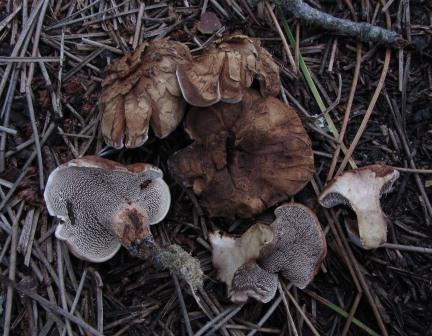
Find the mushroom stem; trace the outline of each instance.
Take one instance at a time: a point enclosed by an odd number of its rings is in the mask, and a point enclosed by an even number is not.
[[[112,230],[122,244],[132,256],[145,260],[149,260],[155,267],[161,270],[167,269],[172,273],[184,280],[194,288],[202,287],[203,279],[203,273],[200,267],[200,262],[177,245],[170,245],[166,247],[162,247],[155,241],[150,229],[149,217],[147,211],[136,204],[130,204],[123,209],[119,210],[113,219],[112,226]]]
[[[154,238],[151,234],[143,239],[137,240],[133,242],[128,246],[125,247],[131,255],[137,258],[147,260],[147,259],[151,260],[156,267],[158,263],[157,260],[157,256],[160,250],[160,248],[154,240]]]
[[[372,203],[363,207],[355,207],[354,209],[357,215],[357,220],[359,236],[363,248],[367,249],[371,249],[376,248],[386,242],[387,232],[387,220],[384,214],[379,206],[379,199],[377,199],[372,202],[365,202],[367,203]]]
[[[147,211],[135,204],[131,204],[117,212],[113,219],[112,225],[112,229],[122,245],[129,251],[131,255],[144,258],[148,257],[157,246],[154,241],[154,239],[150,230],[150,223],[148,217]]]

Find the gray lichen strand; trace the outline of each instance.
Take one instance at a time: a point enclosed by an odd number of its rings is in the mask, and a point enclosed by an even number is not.
[[[155,171],[145,171],[141,173],[136,173],[116,171],[107,171],[98,168],[82,167],[61,167],[52,173],[45,193],[48,209],[51,214],[63,219],[64,223],[60,225],[56,231],[56,236],[60,239],[65,240],[73,253],[78,256],[94,262],[102,262],[113,256],[120,247],[120,243],[111,231],[112,216],[123,207],[134,204],[138,207],[146,211],[149,218],[150,224],[155,224],[163,218],[169,207],[170,200],[163,197],[162,192],[169,190],[162,178],[155,178]]]
[[[161,268],[165,268],[182,279],[191,286],[192,289],[195,290],[203,287],[203,272],[200,266],[200,261],[181,248],[180,246],[174,244],[160,249],[158,253],[154,255],[155,261]]]
[[[316,218],[313,218],[310,212],[303,207],[286,205],[278,208],[275,212],[277,219],[271,224],[274,234],[274,241],[268,248],[271,252],[264,257],[260,259],[258,264],[265,270],[272,273],[276,273],[281,272],[281,274],[299,288],[305,288],[313,278],[319,264],[325,254],[325,244],[324,237]]]

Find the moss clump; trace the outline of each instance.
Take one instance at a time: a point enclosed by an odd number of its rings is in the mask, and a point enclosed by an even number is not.
[[[167,269],[177,276],[185,281],[195,290],[203,287],[203,272],[200,266],[199,260],[193,257],[178,245],[173,244],[159,250],[157,258],[159,263],[162,267]]]

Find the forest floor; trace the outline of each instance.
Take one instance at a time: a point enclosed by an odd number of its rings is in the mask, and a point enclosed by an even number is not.
[[[432,7],[430,1],[309,1],[310,5],[341,18],[369,22],[382,27],[389,25],[410,43],[405,49],[396,49],[373,43],[364,42],[298,21],[273,9],[283,30],[282,38],[265,6],[250,7],[245,0],[179,1],[100,1],[2,1],[0,7],[0,118],[0,277],[0,332],[10,328],[10,335],[102,334],[107,335],[186,335],[188,322],[195,335],[432,335],[432,253],[420,247],[432,248]],[[125,54],[142,41],[166,37],[185,43],[197,54],[211,41],[228,32],[240,32],[259,39],[281,67],[282,98],[296,108],[312,140],[316,171],[312,181],[294,199],[309,206],[317,213],[326,236],[329,251],[320,271],[306,290],[297,289],[283,280],[275,298],[267,305],[251,300],[246,305],[236,306],[227,299],[225,285],[218,281],[212,264],[207,232],[218,227],[233,233],[243,233],[255,220],[233,220],[209,217],[204,202],[191,191],[175,183],[167,168],[167,159],[175,152],[192,142],[181,127],[162,141],[151,135],[143,147],[131,150],[114,150],[105,145],[100,131],[98,101],[106,64]],[[122,163],[147,162],[159,165],[172,191],[172,207],[166,219],[152,230],[158,241],[177,243],[200,260],[205,276],[204,288],[194,293],[185,285],[176,286],[171,274],[154,269],[149,263],[133,258],[123,249],[112,259],[102,264],[91,264],[75,258],[52,235],[58,222],[47,214],[42,195],[48,174],[58,165],[79,156],[97,154]],[[400,168],[401,175],[391,192],[380,200],[389,220],[388,239],[395,247],[365,251],[348,241],[343,223],[352,213],[344,207],[324,209],[317,203],[317,195],[334,169],[338,170],[345,156],[343,150],[332,168],[332,159],[339,143],[335,131],[340,130],[346,113],[348,122],[343,143],[354,151],[345,169],[377,163]],[[216,13],[223,27],[214,35],[202,35],[196,28],[203,6]],[[283,42],[288,26],[295,39],[290,47],[295,60],[306,63],[295,72],[289,62]],[[359,140],[354,140],[362,121],[370,110],[371,115]],[[320,114],[330,107],[327,116],[337,128],[331,129]],[[414,246],[413,251],[404,251],[404,245]],[[185,306],[179,305],[179,298],[184,298]]]

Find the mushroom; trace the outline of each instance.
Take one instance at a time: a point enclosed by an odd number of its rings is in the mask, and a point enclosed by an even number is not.
[[[149,164],[136,164],[124,166],[109,160],[94,156],[88,156],[70,161],[58,167],[50,174],[44,194],[45,201],[50,215],[60,218],[62,222],[57,227],[55,233],[57,238],[64,241],[74,255],[84,260],[95,262],[103,262],[113,257],[123,244],[134,256],[155,246],[149,226],[159,222],[165,217],[169,209],[171,200],[169,188],[162,178],[163,174],[161,170]]]
[[[319,197],[319,201],[321,205],[327,208],[342,204],[348,205],[355,211],[357,218],[358,233],[362,247],[366,249],[374,249],[386,242],[387,230],[387,219],[381,208],[380,203],[381,195],[390,191],[393,184],[399,176],[399,172],[391,167],[375,164],[348,171],[329,182]],[[353,235],[355,230],[350,230]]]
[[[221,235],[218,231],[210,236],[213,265],[217,270],[219,279],[227,284],[228,294],[231,300],[236,303],[245,303],[249,296],[265,303],[270,301],[274,297],[277,286],[277,274],[279,273],[299,288],[304,288],[311,282],[318,271],[325,256],[327,248],[324,234],[316,216],[310,209],[303,205],[296,203],[288,203],[275,209],[276,220],[269,226],[262,224],[255,224],[240,237],[234,238],[228,235]]]
[[[220,231],[216,231],[209,234],[209,239],[212,249],[212,261],[213,265],[218,271],[218,279],[226,283],[228,287],[228,291],[230,291],[233,277],[238,268],[244,264],[254,262],[259,256],[261,249],[273,239],[273,233],[270,227],[264,224],[254,224],[244,233],[239,237],[232,235],[221,233]]]
[[[302,189],[312,176],[313,170],[313,154],[310,140],[296,112],[274,97],[263,98],[258,92],[250,89],[245,92],[242,102],[235,104],[220,103],[204,109],[194,107],[187,113],[185,124],[186,131],[195,142],[188,147],[175,153],[169,160],[169,168],[172,175],[186,186],[192,186],[194,192],[201,195],[208,204],[208,210],[211,216],[242,217],[249,217],[285,200]]]
[[[241,101],[246,89],[250,87],[255,76],[260,82],[261,94],[265,96],[274,96],[278,94],[280,85],[279,76],[279,69],[273,60],[271,54],[261,47],[259,40],[238,34],[230,34],[216,41],[192,62],[179,64],[177,70],[177,77],[183,96],[188,103],[194,106],[209,106],[220,101],[234,103]]]
[[[183,117],[186,105],[182,97],[175,73],[178,64],[191,61],[191,56],[189,50],[184,44],[165,39],[141,44],[134,52],[115,61],[107,67],[106,76],[102,84],[102,91],[100,101],[100,109],[102,113],[101,129],[106,143],[116,148],[120,148],[124,145],[129,148],[138,147],[145,143],[148,137],[148,129],[150,123],[156,136],[162,138],[168,136],[178,125]]]

